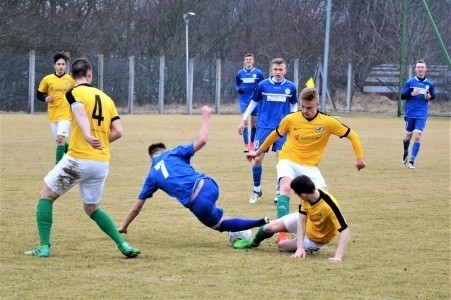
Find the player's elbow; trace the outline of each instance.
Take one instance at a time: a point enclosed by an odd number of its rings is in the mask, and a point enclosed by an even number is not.
[[[200,148],[201,148],[207,144],[208,137],[207,139],[206,135],[205,137],[199,137],[198,142],[199,143],[197,143]]]
[[[116,130],[116,134],[117,138],[121,138],[123,135],[123,129],[118,129],[120,130]]]

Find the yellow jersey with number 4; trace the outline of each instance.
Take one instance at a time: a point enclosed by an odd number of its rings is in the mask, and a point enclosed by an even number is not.
[[[72,132],[69,145],[68,155],[76,158],[87,159],[106,162],[110,161],[110,148],[109,135],[111,123],[115,120],[120,118],[113,100],[107,95],[99,89],[95,88],[88,84],[81,84],[66,93],[66,98],[70,105],[78,101],[83,104],[91,126],[91,134],[100,140],[103,147],[101,150],[95,149],[85,140],[81,130],[78,126],[74,117],[72,121]]]

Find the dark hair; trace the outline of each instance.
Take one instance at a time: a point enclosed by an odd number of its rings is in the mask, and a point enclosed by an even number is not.
[[[301,175],[293,179],[290,185],[291,189],[299,196],[303,193],[307,194],[311,194],[316,190],[315,186],[313,182],[309,177],[305,175]]]
[[[316,88],[304,88],[301,92],[299,98],[303,101],[308,101],[319,100],[319,96],[318,92]]]
[[[251,53],[246,53],[244,57],[253,57],[255,56]]]
[[[148,149],[148,153],[150,157],[154,157],[152,156],[157,152],[162,149],[166,149],[166,147],[162,142],[158,142],[158,143],[151,144]]]
[[[53,63],[55,64],[58,60],[63,59],[67,62],[69,58],[69,56],[64,52],[58,52],[54,54],[53,59]]]
[[[88,70],[92,70],[92,67],[88,60],[83,58],[78,58],[80,59],[77,59],[72,63],[71,72],[73,78],[79,78],[86,77],[88,72]]]

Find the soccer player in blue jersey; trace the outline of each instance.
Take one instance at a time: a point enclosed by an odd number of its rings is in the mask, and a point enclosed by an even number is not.
[[[251,53],[246,53],[244,59],[244,68],[239,71],[236,75],[235,80],[235,89],[239,95],[239,99],[240,113],[242,117],[250,103],[251,97],[257,86],[259,82],[263,81],[265,79],[262,71],[254,67],[254,55]],[[250,115],[250,133],[247,129],[243,131],[244,148],[244,152],[248,152],[254,148],[253,146],[256,130],[256,119],[258,108],[255,108]]]
[[[139,213],[148,198],[152,197],[159,188],[172,197],[176,198],[184,207],[188,209],[206,226],[219,231],[240,231],[261,226],[269,222],[268,218],[253,219],[235,218],[223,218],[223,209],[216,206],[216,202],[219,196],[219,188],[215,181],[209,176],[194,169],[190,162],[195,153],[205,146],[208,137],[209,131],[210,116],[213,110],[209,107],[205,105],[202,109],[202,120],[200,130],[197,139],[193,142],[175,147],[175,148],[167,150],[163,143],[156,143],[149,146],[148,151],[151,158],[151,167],[136,201],[132,206],[122,225],[118,230],[121,233],[126,233],[129,225]]]
[[[254,150],[257,150],[269,134],[275,129],[283,118],[291,112],[297,111],[297,90],[294,83],[285,78],[287,70],[285,60],[281,58],[276,58],[271,63],[271,77],[259,83],[245,112],[238,128],[239,135],[243,133],[247,123],[247,119],[251,113],[258,105],[257,128]],[[253,184],[253,192],[248,203],[256,203],[262,195],[261,181],[262,175],[262,164],[265,153],[262,153],[259,157],[254,159],[252,164]],[[282,146],[287,137],[280,137],[272,146],[272,151],[277,152],[282,149]],[[275,203],[278,200],[274,199]]]
[[[415,70],[416,75],[408,80],[403,87],[401,95],[401,99],[406,100],[405,107],[405,125],[406,135],[403,141],[403,164],[410,169],[415,169],[414,163],[419,151],[421,143],[421,136],[425,127],[428,114],[428,101],[435,99],[435,92],[434,83],[425,77],[426,70],[427,70],[425,61],[421,59],[416,62]],[[414,141],[411,154],[409,159],[409,148],[412,137],[414,138]]]

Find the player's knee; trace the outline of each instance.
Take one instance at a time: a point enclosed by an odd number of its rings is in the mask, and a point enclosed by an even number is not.
[[[56,141],[57,144],[60,145],[64,144],[65,141],[65,137],[63,136],[57,136]]]

